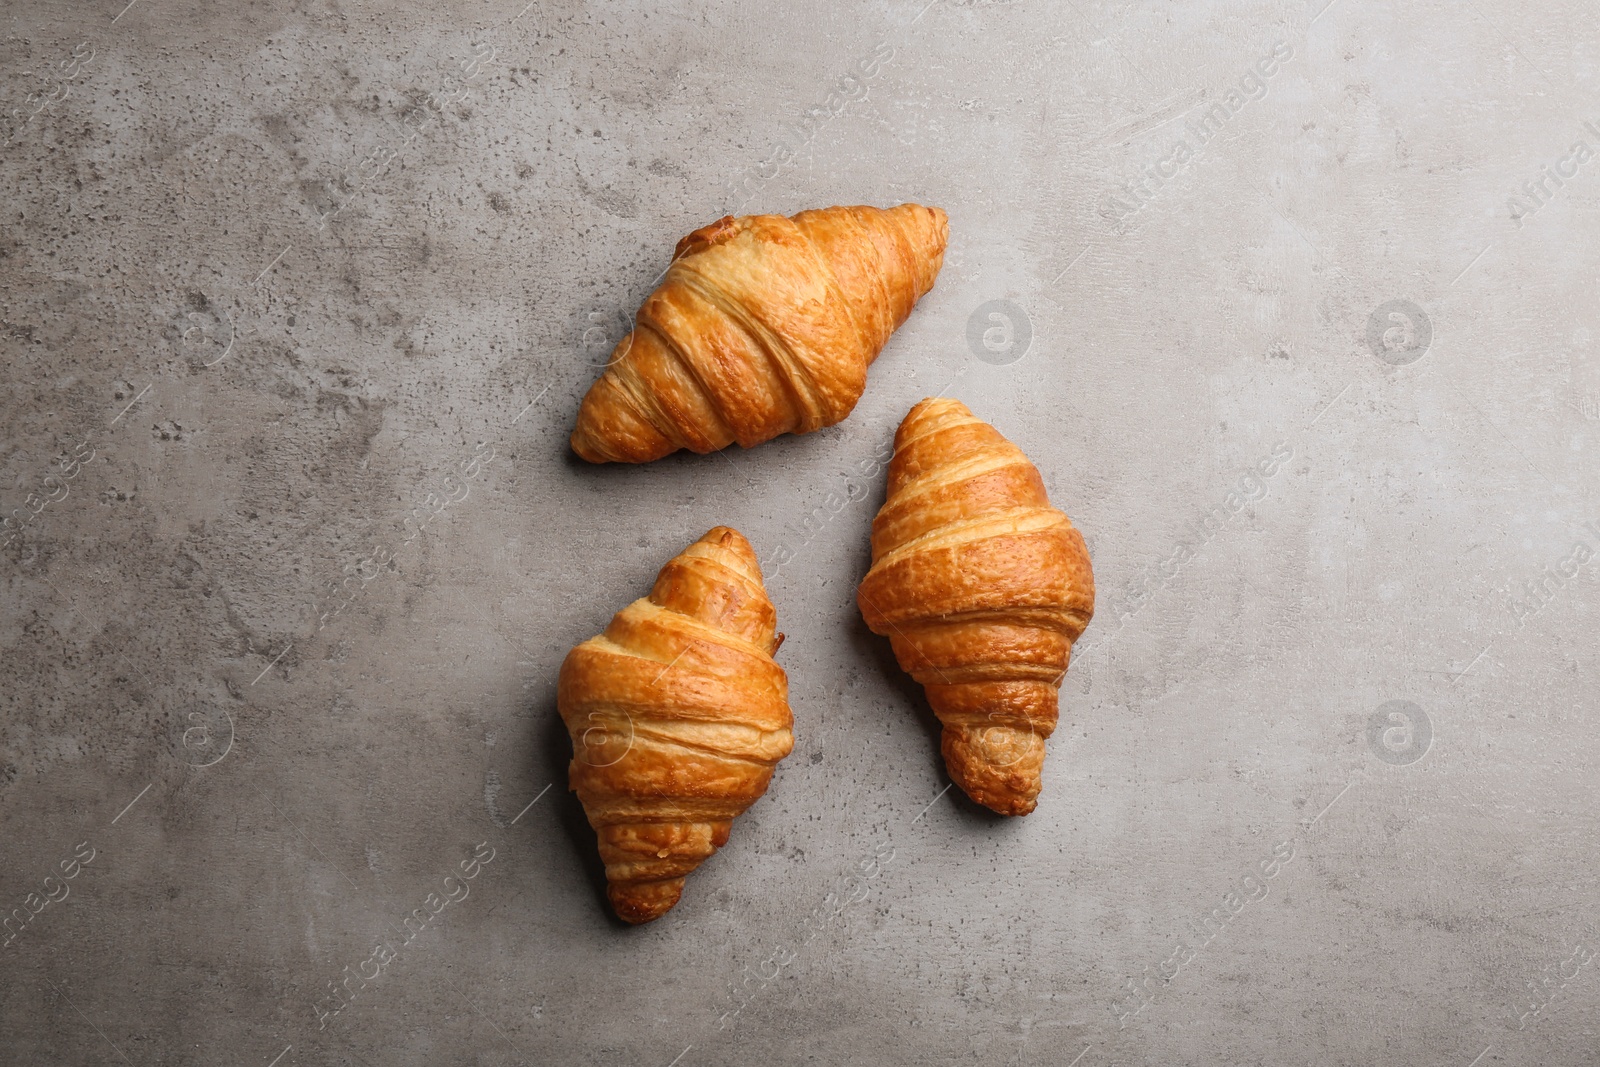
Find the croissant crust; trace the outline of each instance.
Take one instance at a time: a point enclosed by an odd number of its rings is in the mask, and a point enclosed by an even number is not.
[[[605,372],[584,398],[570,442],[576,454],[592,462],[647,462],[683,448],[704,454],[736,442],[746,448],[785,433],[805,433],[839,422],[850,413],[865,389],[867,368],[939,273],[947,236],[947,218],[941,209],[905,204],[886,210],[861,206],[804,211],[791,218],[769,215],[724,218],[683,238],[663,279],[638,310],[633,330],[617,344]]]
[[[921,684],[943,727],[941,748],[951,776],[973,800],[1003,814],[1024,815],[1034,810],[1041,787],[1044,744],[1057,723],[1059,688],[1069,663],[1071,647],[1092,618],[1095,586],[1084,541],[1065,514],[1050,506],[1040,473],[1019,449],[957,401],[931,397],[914,406],[899,428],[889,469],[887,499],[872,525],[872,566],[858,588],[858,606],[871,630],[889,638],[899,664]]]
[[[603,633],[576,646],[562,662],[556,701],[574,747],[568,778],[596,832],[608,882],[608,897],[618,916],[633,924],[659,918],[679,900],[687,876],[728,840],[732,821],[765,793],[776,765],[793,746],[785,673],[772,657],[782,638],[775,634],[776,610],[766,595],[754,549],[738,531],[718,526],[663,567],[649,596],[620,610]]]

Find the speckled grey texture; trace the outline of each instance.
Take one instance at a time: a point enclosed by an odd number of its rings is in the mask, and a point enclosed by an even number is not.
[[[553,4],[118,1],[9,5],[0,57],[6,143],[0,162],[0,504],[17,522],[0,554],[0,1062],[7,1064],[1076,1064],[1578,1064],[1598,1062],[1595,614],[1600,527],[1596,258],[1600,222],[1600,37],[1590,4],[973,2]],[[911,200],[949,211],[951,244],[939,283],[885,350],[852,417],[815,435],[635,468],[585,466],[564,445],[579,400],[680,236],[726,213]],[[883,475],[869,472],[910,404],[936,392],[957,396],[1026,449],[1091,546],[1101,600],[1066,683],[1037,813],[1000,821],[948,790],[927,705],[853,609]],[[629,930],[607,914],[593,836],[564,783],[569,744],[553,708],[556,666],[688,542],[716,523],[737,526],[767,561],[796,718],[796,750],[667,918]]]

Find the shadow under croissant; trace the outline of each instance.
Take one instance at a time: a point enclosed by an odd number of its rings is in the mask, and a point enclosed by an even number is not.
[[[842,423],[805,433],[786,433],[747,448],[735,442],[709,453],[699,453],[683,448],[646,463],[611,462],[594,464],[580,457],[568,443],[562,450],[562,462],[568,472],[617,481],[633,477],[647,477],[658,480],[681,468],[690,471],[708,462],[720,462],[713,457],[724,456],[749,483],[754,484],[773,473],[806,469],[830,454],[836,446],[835,440],[846,432]],[[795,498],[791,503],[815,506],[823,501],[829,488],[837,490],[839,485],[815,489],[816,499]],[[759,461],[760,467],[745,468],[746,461]],[[769,581],[775,576],[767,573],[764,578]],[[881,498],[874,506],[882,506]]]
[[[926,736],[928,743],[929,759],[945,781],[950,782],[941,747],[943,727],[928,701],[923,687],[900,667],[894,655],[890,641],[875,634],[868,628],[858,612],[851,611],[851,637],[856,646],[867,651],[880,675],[899,691],[906,705],[916,709],[915,720]],[[986,826],[1018,822],[971,800],[959,785],[952,784],[951,793],[954,799],[955,807],[968,822]]]
[[[542,735],[537,757],[540,771],[552,782],[551,797],[557,816],[590,885],[595,904],[611,928],[621,931],[636,928],[616,916],[607,899],[607,881],[598,848],[598,839],[577,796],[568,786],[572,744],[567,730],[558,712],[553,695],[539,703],[535,710],[535,721],[542,724]]]
[[[605,481],[623,481],[630,478],[644,478],[661,479],[665,473],[682,466],[691,466],[704,462],[708,457],[686,450],[681,450],[647,463],[628,463],[622,462],[592,463],[579,456],[563,438],[564,446],[561,451],[562,462],[568,473],[576,474]],[[735,452],[743,452],[737,445],[729,445],[728,450]]]

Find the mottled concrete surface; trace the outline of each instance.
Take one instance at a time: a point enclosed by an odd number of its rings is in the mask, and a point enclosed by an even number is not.
[[[0,258],[0,504],[18,523],[0,554],[0,897],[12,916],[0,954],[0,1060],[7,1064],[1077,1064],[1575,1064],[1600,1062],[1595,611],[1600,605],[1600,379],[1595,292],[1600,172],[1600,35],[1588,3],[908,2],[835,5],[256,2],[10,3],[4,16]],[[952,243],[938,286],[891,342],[850,420],[805,438],[631,469],[586,467],[564,445],[579,399],[679,236],[726,213],[910,200],[947,209]],[[947,791],[927,704],[852,607],[883,478],[860,473],[914,400],[956,395],[1023,445],[1091,543],[1101,603],[1067,681],[1038,813],[1002,822]],[[553,709],[555,668],[687,542],[722,522],[746,532],[767,561],[796,712],[796,752],[665,920],[628,930],[606,912],[593,838],[564,782],[569,745]]]

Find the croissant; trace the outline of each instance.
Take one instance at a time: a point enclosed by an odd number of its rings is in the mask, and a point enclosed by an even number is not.
[[[765,793],[776,765],[793,747],[786,674],[772,657],[783,637],[775,634],[776,609],[766,595],[755,551],[743,536],[731,528],[717,526],[663,567],[650,594],[619,611],[604,632],[572,648],[559,670],[557,703],[575,748],[568,778],[597,834],[613,909],[625,922],[642,923],[658,918],[677,903],[687,876],[729,840],[731,821]]]
[[[1050,506],[1040,474],[1021,450],[955,400],[928,397],[914,407],[897,430],[886,499],[871,528],[872,566],[858,588],[858,605],[871,631],[889,637],[899,664],[922,684],[942,727],[941,749],[950,775],[973,800],[1003,815],[1026,815],[1037,807],[1046,739],[1056,726],[1058,692],[1069,662],[1071,647],[1093,615],[1093,578],[1085,543],[1066,515]]]
[[[728,216],[683,238],[663,279],[638,310],[634,329],[616,345],[607,369],[583,400],[571,440],[572,450],[589,462],[646,462],[684,448],[707,454],[735,441],[746,448],[788,432],[804,433],[837,423],[849,415],[865,389],[867,367],[937,278],[947,238],[947,217],[941,209],[905,204],[886,210],[862,206],[803,211],[792,218],[770,215]]]

